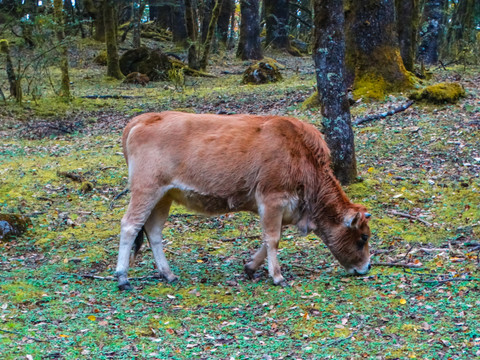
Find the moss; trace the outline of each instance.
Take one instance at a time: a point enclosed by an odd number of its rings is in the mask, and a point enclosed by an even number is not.
[[[11,302],[15,303],[32,302],[37,300],[42,297],[44,293],[41,289],[35,286],[22,281],[17,281],[12,283],[1,285],[1,292],[7,296]]]
[[[353,53],[347,53],[347,64],[355,64],[355,69],[350,69],[355,75],[353,87],[353,94],[355,100],[360,98],[380,100],[384,98],[388,93],[399,92],[409,89],[417,82],[415,75],[407,70],[403,64],[399,50],[394,47],[383,46],[379,48],[368,58],[362,58],[364,61],[358,64]]]
[[[243,78],[242,82],[245,84],[261,84],[272,83],[277,82],[283,79],[279,69],[283,66],[273,59],[269,58],[265,58],[248,67],[243,74]]]
[[[4,54],[8,54],[9,52],[9,44],[8,40],[4,39],[0,39],[0,52]]]
[[[305,110],[315,108],[319,108],[321,105],[319,98],[318,91],[316,91],[306,99],[302,104],[302,109]]]
[[[386,94],[388,88],[387,83],[382,76],[374,73],[366,73],[355,79],[354,92],[353,90],[354,99],[364,98],[365,99],[373,99],[380,100],[384,98]]]
[[[414,100],[430,102],[437,104],[450,103],[456,103],[460,98],[465,96],[465,91],[462,85],[458,83],[449,83],[445,82],[432,85],[420,90],[411,93],[409,97]]]
[[[106,50],[101,50],[94,59],[93,62],[98,65],[105,66],[107,65],[107,54]]]
[[[82,182],[80,189],[83,194],[84,192],[84,194],[92,191],[93,189],[93,185],[92,183],[88,181],[83,181],[85,182]]]

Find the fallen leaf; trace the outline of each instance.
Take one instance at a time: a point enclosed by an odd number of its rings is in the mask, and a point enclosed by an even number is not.
[[[87,318],[92,321],[95,321],[96,319],[97,318],[93,315],[89,315]]]

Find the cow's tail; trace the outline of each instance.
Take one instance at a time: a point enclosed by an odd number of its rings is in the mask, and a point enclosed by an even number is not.
[[[133,266],[133,264],[143,244],[144,240],[144,227],[142,227],[139,231],[135,239],[134,244],[134,251],[131,257],[130,262],[130,266]]]

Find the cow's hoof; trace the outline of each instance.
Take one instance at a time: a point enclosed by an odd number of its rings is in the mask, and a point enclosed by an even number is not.
[[[177,276],[172,273],[169,274],[164,276],[165,279],[170,283],[174,283],[178,282],[179,278],[178,276]]]
[[[118,287],[120,291],[124,291],[126,290],[128,291],[133,289],[133,288],[130,284],[129,282],[125,282],[127,283],[119,284],[118,283]]]
[[[288,285],[288,284],[284,278],[283,277],[279,277],[279,278],[273,280],[274,284],[274,285],[278,286],[287,287]]]
[[[254,277],[256,270],[252,269],[248,266],[248,264],[247,263],[244,267],[244,270],[247,276],[251,281],[252,279],[253,281]]]

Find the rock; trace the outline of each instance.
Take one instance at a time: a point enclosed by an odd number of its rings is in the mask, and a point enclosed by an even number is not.
[[[107,64],[107,54],[106,50],[101,50],[94,59],[93,62],[98,65],[102,66],[106,66]]]
[[[422,100],[433,103],[437,104],[450,103],[456,103],[460,98],[465,96],[465,91],[462,85],[458,83],[453,82],[449,83],[445,82],[432,85],[420,90],[413,92],[409,95],[410,99],[417,100]]]
[[[28,227],[32,225],[31,220],[27,216],[14,214],[0,214],[0,241],[8,241],[15,237],[20,235],[27,231]]]
[[[122,55],[119,61],[121,70],[124,75],[127,75],[134,72],[144,74],[149,77],[149,81],[168,80],[168,71],[172,69],[173,66],[168,56],[159,50],[151,50],[145,47],[140,47],[140,48],[129,50]]]
[[[134,72],[129,74],[128,74],[124,80],[123,83],[134,84],[139,84],[143,86],[146,86],[147,82],[148,84],[150,80],[148,76],[144,74],[138,73],[140,72]]]
[[[263,84],[281,81],[282,77],[280,71],[281,65],[273,59],[265,58],[253,64],[244,71],[243,78],[243,84]]]

